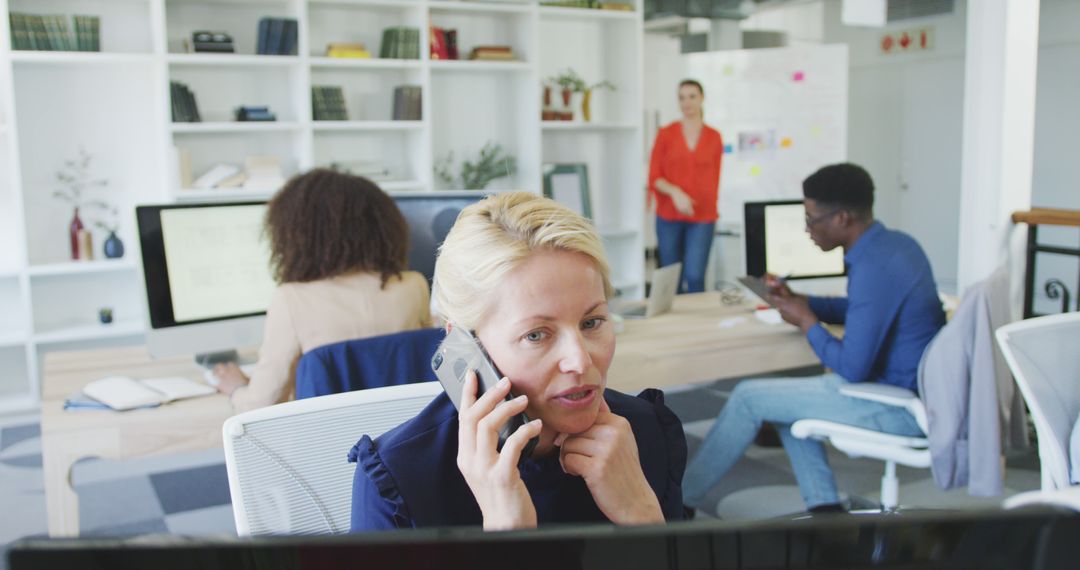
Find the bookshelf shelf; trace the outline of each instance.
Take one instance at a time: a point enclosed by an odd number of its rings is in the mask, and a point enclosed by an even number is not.
[[[31,266],[26,273],[33,277],[44,277],[74,275],[83,275],[91,273],[101,273],[119,271],[128,271],[136,269],[136,263],[130,258],[123,258],[119,260],[107,260],[76,262],[68,262]]]
[[[628,123],[599,122],[559,121],[542,121],[542,129],[545,131],[557,131],[561,132],[570,131],[632,131],[636,129],[636,125]]]
[[[44,51],[12,51],[10,56],[12,62],[22,64],[54,64],[58,65],[89,64],[149,64],[155,61],[152,55],[137,53],[80,52]]]
[[[281,132],[297,131],[303,129],[303,124],[296,122],[275,121],[259,122],[215,122],[193,123],[172,123],[170,129],[175,134],[205,134]]]
[[[263,189],[221,188],[206,189],[196,188],[180,189],[174,196],[180,202],[189,201],[259,201],[268,200],[275,194],[277,190]]]
[[[411,70],[420,69],[422,65],[420,60],[376,58],[363,59],[359,58],[335,58],[318,56],[309,58],[311,68],[338,69],[362,69]]]
[[[0,348],[6,348],[23,345],[29,340],[29,336],[25,332],[19,331],[4,331],[0,333]]]
[[[118,321],[108,324],[93,323],[81,324],[47,330],[33,336],[33,341],[38,344],[50,344],[140,335],[145,333],[145,326],[141,320],[129,320],[127,321]]]
[[[630,11],[608,10],[584,8],[575,8],[540,6],[539,13],[542,18],[578,20],[601,20],[624,21],[634,21],[639,19],[639,13],[635,11]]]
[[[415,0],[309,0],[309,5],[313,7],[319,7],[323,6],[332,7],[382,8],[414,9],[420,7],[420,2]]]
[[[288,67],[298,65],[301,59],[297,56],[256,55],[238,54],[217,54],[196,53],[192,54],[169,54],[166,59],[170,65],[181,66],[227,66],[247,67],[252,66],[281,67]]]
[[[531,5],[526,3],[497,2],[465,1],[430,0],[426,3],[432,12],[463,12],[486,13],[513,14],[528,14],[531,10]]]
[[[434,71],[446,71],[451,72],[455,71],[472,72],[523,72],[530,71],[531,67],[528,63],[519,61],[493,61],[471,60],[438,60],[429,62],[430,68]]]
[[[391,121],[314,121],[312,129],[318,132],[368,131],[402,131],[419,130],[424,127],[424,121],[406,120],[393,120]]]
[[[419,195],[427,192],[425,183],[417,180],[403,180],[401,181],[385,181],[383,182],[375,181],[380,188],[392,196],[397,195]]]

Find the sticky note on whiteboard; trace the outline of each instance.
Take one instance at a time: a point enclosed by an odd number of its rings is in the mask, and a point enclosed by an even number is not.
[[[793,81],[797,82],[801,82],[804,81],[805,77],[805,73],[802,71],[797,71],[793,73]]]
[[[793,140],[789,137],[783,137],[780,142],[780,146],[783,148],[790,148],[793,144]]]
[[[749,169],[749,175],[753,177],[755,177],[760,176],[761,172],[761,168],[760,165],[751,165]]]

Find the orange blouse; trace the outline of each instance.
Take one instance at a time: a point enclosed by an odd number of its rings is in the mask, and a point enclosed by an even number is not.
[[[650,164],[648,189],[657,199],[657,216],[672,221],[711,222],[718,220],[718,202],[720,173],[723,153],[723,143],[720,132],[704,124],[695,148],[691,149],[687,146],[680,121],[676,121],[660,129],[653,147]],[[683,189],[694,201],[694,211],[692,216],[685,216],[677,210],[672,199],[655,188],[655,181],[661,178]]]

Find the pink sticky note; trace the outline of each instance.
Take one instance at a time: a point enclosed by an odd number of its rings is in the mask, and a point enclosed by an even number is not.
[[[793,81],[797,82],[801,82],[805,79],[805,75],[803,71],[798,71],[793,74]]]

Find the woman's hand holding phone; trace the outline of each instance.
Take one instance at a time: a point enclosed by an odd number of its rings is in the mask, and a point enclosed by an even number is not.
[[[527,397],[523,395],[510,401],[503,402],[511,388],[510,380],[504,378],[480,397],[476,397],[478,381],[475,372],[470,370],[466,376],[460,401],[459,418],[459,441],[457,465],[477,501],[483,516],[483,529],[488,530],[504,530],[537,527],[537,514],[530,495],[518,472],[518,459],[527,442],[540,434],[541,421],[536,419],[518,428],[505,442],[502,449],[498,450],[499,430],[512,416],[522,413],[527,406]]]
[[[605,401],[601,399],[600,409],[595,424],[583,433],[558,438],[555,443],[560,444],[560,460],[566,472],[584,479],[597,505],[608,519],[617,524],[640,524],[663,523],[665,519],[657,497],[646,479],[641,467],[636,441],[629,423],[626,419],[611,412]]]

